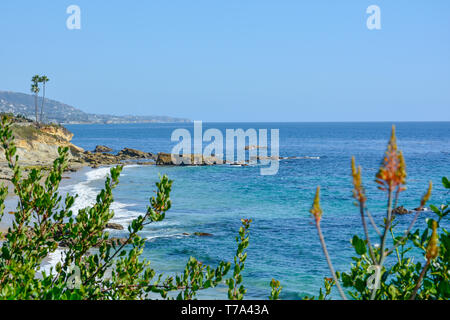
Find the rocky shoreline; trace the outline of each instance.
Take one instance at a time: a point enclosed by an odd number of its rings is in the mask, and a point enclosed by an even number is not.
[[[214,156],[206,156],[194,154],[178,155],[163,152],[153,153],[129,148],[125,148],[114,154],[113,149],[107,146],[100,145],[91,151],[86,151],[79,147],[71,143],[73,134],[64,127],[57,125],[47,125],[37,126],[33,123],[27,122],[12,124],[12,127],[20,163],[25,173],[30,171],[35,168],[40,168],[47,171],[51,168],[53,160],[58,157],[58,147],[69,147],[69,155],[67,171],[75,172],[84,167],[97,168],[101,166],[124,165],[134,164],[143,165],[151,165],[172,166],[193,165],[197,166],[226,164],[233,165],[246,166],[253,162],[267,160],[274,160],[291,159],[296,157],[262,156],[254,157],[250,161],[240,162],[224,162],[220,159]],[[12,173],[8,167],[2,150],[1,149],[0,162],[0,180],[9,181]],[[263,147],[255,146],[247,146],[246,150],[259,149]]]
[[[50,124],[37,126],[34,122],[20,122],[18,118],[11,126],[14,137],[20,164],[25,174],[33,169],[38,168],[48,171],[52,166],[53,161],[58,157],[58,147],[68,147],[69,153],[67,171],[75,172],[84,167],[97,168],[103,166],[128,165],[186,166],[204,166],[225,164],[235,166],[248,166],[259,162],[284,160],[289,159],[320,159],[320,157],[290,157],[254,155],[249,160],[238,162],[224,161],[215,155],[207,156],[200,154],[187,154],[181,155],[161,152],[155,153],[128,148],[124,148],[116,153],[109,146],[99,145],[92,151],[87,151],[71,143],[74,134],[62,126]],[[0,180],[7,183],[11,178],[12,172],[8,167],[2,150],[0,150]],[[245,146],[245,150],[267,149],[267,147],[253,145]]]

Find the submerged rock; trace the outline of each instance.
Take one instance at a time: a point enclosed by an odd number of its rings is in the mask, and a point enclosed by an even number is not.
[[[392,213],[402,215],[411,213],[412,212],[403,207],[405,206],[400,206],[398,207],[394,209],[393,209]]]
[[[190,235],[197,236],[213,236],[213,235],[209,233],[199,232],[195,232],[192,234],[184,232],[183,234],[182,232],[182,235],[187,236],[192,236]]]
[[[199,236],[213,236],[213,235],[209,233],[200,232],[196,232],[192,235]]]

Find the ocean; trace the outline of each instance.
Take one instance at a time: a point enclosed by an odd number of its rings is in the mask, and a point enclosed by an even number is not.
[[[346,272],[350,267],[350,258],[354,253],[350,240],[354,234],[363,235],[359,213],[353,202],[350,169],[351,156],[355,156],[357,163],[363,167],[363,178],[369,200],[368,205],[372,214],[381,223],[386,202],[386,195],[377,189],[374,180],[390,136],[392,123],[203,123],[204,130],[215,127],[225,133],[225,129],[279,129],[281,157],[298,157],[280,161],[278,174],[270,176],[262,176],[258,166],[238,167],[226,165],[190,167],[166,167],[133,165],[125,167],[120,178],[120,184],[115,190],[114,221],[125,225],[138,215],[145,212],[159,174],[166,174],[173,180],[172,207],[163,222],[149,225],[141,234],[147,241],[143,256],[151,260],[151,266],[159,272],[169,275],[182,272],[189,257],[193,256],[205,264],[216,266],[220,260],[232,261],[236,248],[235,238],[242,218],[252,219],[248,256],[243,274],[248,299],[267,299],[270,292],[269,284],[272,278],[278,279],[283,287],[281,299],[298,299],[306,295],[317,295],[324,278],[330,275],[309,210],[312,203],[316,187],[321,186],[321,203],[324,210],[322,228],[335,269]],[[430,180],[435,184],[430,204],[442,204],[449,198],[440,181],[443,176],[450,176],[450,122],[400,122],[396,123],[398,146],[404,153],[408,172],[407,189],[401,195],[399,204],[411,209],[418,207]],[[193,123],[178,123],[164,124],[66,125],[74,134],[73,143],[87,150],[93,150],[96,145],[106,145],[118,151],[125,147],[151,152],[170,152],[175,143],[170,141],[173,130],[181,128],[193,130]],[[86,169],[74,175],[62,188],[63,192],[78,193],[75,208],[81,208],[92,203],[103,185],[110,168]],[[223,286],[200,293],[199,298],[226,298],[226,288]],[[397,217],[399,233],[406,228],[413,215],[406,215]],[[426,218],[433,217],[432,212],[423,212],[416,225],[423,226]],[[195,232],[211,233],[209,237],[185,236]],[[124,235],[124,231],[111,231],[114,236]],[[372,242],[377,243],[376,237],[372,232]]]

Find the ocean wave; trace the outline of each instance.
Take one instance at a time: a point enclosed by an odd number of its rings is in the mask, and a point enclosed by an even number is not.
[[[145,239],[149,241],[152,241],[161,238],[179,238],[188,237],[189,235],[190,234],[181,233],[177,233],[175,234],[158,235],[150,236],[146,236]]]
[[[99,168],[92,170],[91,170],[86,173],[87,181],[88,182],[94,181],[97,180],[104,180],[106,177],[110,172],[110,167],[101,167],[103,168]]]
[[[131,168],[142,167],[145,165],[139,164],[127,164],[126,167],[125,165],[123,170],[124,170]]]
[[[101,189],[100,187],[95,188],[92,183],[99,180],[104,181],[110,172],[110,167],[104,167],[102,168],[94,169],[85,173],[86,180],[73,185],[69,193],[78,195],[72,207],[72,210],[75,215],[82,209],[93,206],[96,202],[96,198]],[[115,215],[112,221],[127,227],[132,220],[142,213],[126,209],[135,205],[136,204],[127,204],[116,201],[112,203],[110,208],[114,211]]]
[[[93,188],[88,185],[88,181],[86,181],[77,184],[73,186],[71,194],[76,195],[77,195],[77,197],[72,207],[72,211],[76,214],[80,210],[89,206],[92,206],[95,202],[97,193]]]
[[[101,168],[95,169],[89,171],[84,174],[86,179],[72,186],[68,193],[74,195],[78,195],[72,207],[72,211],[76,214],[80,210],[87,207],[92,206],[96,202],[97,191],[89,184],[95,181],[100,180],[104,180],[110,171],[110,167],[105,167]]]
[[[114,212],[114,216],[111,221],[112,222],[120,224],[126,228],[132,220],[133,220],[140,215],[142,215],[145,213],[133,210],[129,210],[126,208],[134,206],[134,204],[126,204],[118,202],[114,202],[111,206],[111,208]]]
[[[65,258],[65,254],[66,250],[65,249],[57,248],[54,252],[50,252],[41,265],[40,273],[46,273],[46,275],[52,274],[56,274],[55,269],[56,266],[58,262],[62,263],[64,258]]]

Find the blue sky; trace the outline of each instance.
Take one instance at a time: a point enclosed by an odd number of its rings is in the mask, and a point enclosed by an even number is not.
[[[66,1],[42,0],[38,1],[2,0],[0,4],[0,90],[29,92],[31,75],[44,72],[51,80],[47,88],[48,96],[92,113],[154,115],[168,115],[206,121],[391,121],[450,120],[450,0],[401,0],[391,1],[370,0],[315,1],[285,0],[196,0],[108,1],[76,0]],[[66,7],[76,3],[81,9],[81,30],[67,30],[66,25]],[[366,8],[373,3],[381,8],[381,30],[368,30],[366,26]]]

